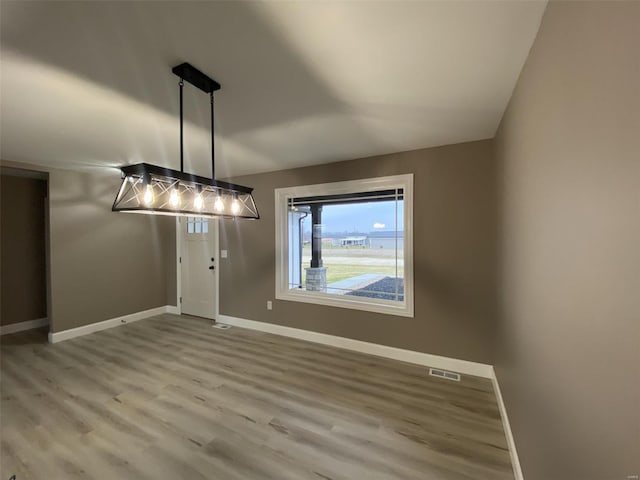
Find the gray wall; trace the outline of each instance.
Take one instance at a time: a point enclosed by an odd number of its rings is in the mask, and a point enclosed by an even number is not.
[[[229,259],[221,259],[220,312],[227,315],[277,324],[408,349],[475,361],[491,363],[494,332],[496,263],[495,238],[495,176],[491,141],[482,141],[250,176],[240,177],[233,180],[255,188],[255,196],[262,218],[258,221],[221,222],[221,249],[229,249]],[[396,317],[355,310],[286,301],[274,301],[272,312],[266,309],[266,301],[274,299],[275,285],[275,243],[274,188],[400,174],[413,172],[415,185],[414,242],[415,318]]]
[[[496,369],[527,480],[624,479],[627,475],[640,473],[640,36],[640,2],[553,2],[549,4],[539,32],[496,139],[501,181],[502,318],[498,341],[500,348]]]
[[[1,253],[0,266],[0,324],[5,325],[47,317],[46,265],[45,244],[45,208],[47,185],[45,180],[18,176],[7,175],[3,173],[0,177],[0,246]]]
[[[110,210],[120,182],[119,173],[93,174],[28,166],[16,163],[3,162],[3,165],[49,171],[50,212],[51,316],[51,331],[57,332],[156,307],[176,304],[175,291],[176,274],[175,259],[175,218],[168,217],[115,213]]]

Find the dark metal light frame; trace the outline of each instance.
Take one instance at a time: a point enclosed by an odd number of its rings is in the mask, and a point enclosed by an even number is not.
[[[221,88],[220,84],[189,64],[183,63],[173,68],[172,72],[180,78],[180,171],[145,163],[121,167],[123,179],[111,211],[119,212],[223,218],[260,219],[252,194],[252,188],[222,181],[215,180],[215,157],[213,93]],[[210,95],[211,115],[211,157],[212,177],[208,178],[184,172],[183,123],[183,94],[184,80]]]

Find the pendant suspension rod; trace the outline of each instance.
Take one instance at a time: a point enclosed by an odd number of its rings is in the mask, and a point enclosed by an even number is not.
[[[180,78],[179,86],[180,98],[180,171],[184,173],[184,165],[183,144],[183,92],[184,82],[182,78]]]
[[[211,125],[211,161],[212,163],[211,178],[215,180],[216,176],[215,175],[215,155],[214,132],[214,107],[213,92],[210,92],[210,103]]]

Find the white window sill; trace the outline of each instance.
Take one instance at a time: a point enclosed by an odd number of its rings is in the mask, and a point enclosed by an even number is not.
[[[283,291],[281,290],[276,292],[276,299],[281,300],[292,301],[359,310],[391,315],[414,318],[413,304],[407,299],[404,303],[369,298],[329,294],[318,292],[310,292],[303,290],[289,290]]]

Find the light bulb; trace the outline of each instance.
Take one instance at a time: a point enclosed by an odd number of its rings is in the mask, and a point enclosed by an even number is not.
[[[231,206],[231,210],[233,214],[238,214],[241,208],[240,203],[237,198],[234,198]]]
[[[224,209],[224,203],[221,196],[219,194],[216,198],[214,205],[215,210],[219,212],[222,212]]]
[[[178,188],[174,188],[171,192],[170,197],[170,203],[172,207],[178,207],[178,206],[180,202],[180,197]]]
[[[195,197],[194,200],[194,208],[198,210],[201,210],[203,206],[203,199],[202,194],[198,192]]]
[[[143,198],[143,200],[146,205],[150,205],[153,202],[154,198],[153,192],[153,188],[151,184],[147,184]]]

